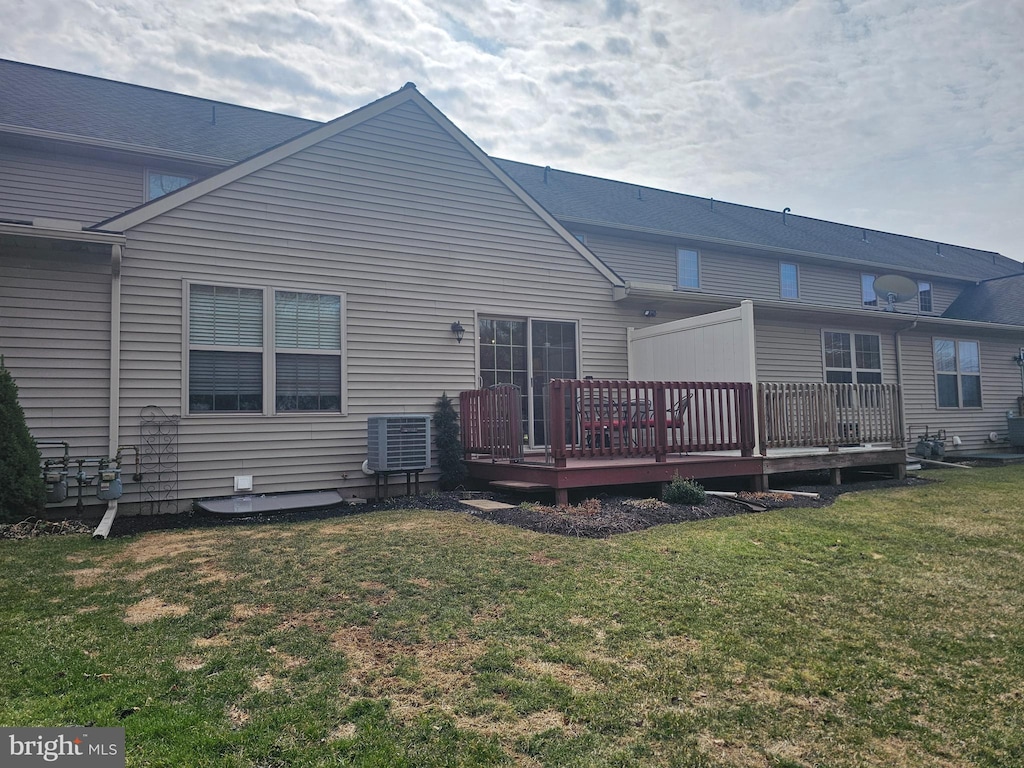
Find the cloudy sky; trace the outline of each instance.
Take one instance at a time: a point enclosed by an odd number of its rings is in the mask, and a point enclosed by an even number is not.
[[[0,0],[0,56],[327,121],[411,82],[491,155],[778,210],[997,251],[1024,261],[1024,2],[1011,0],[229,0]]]

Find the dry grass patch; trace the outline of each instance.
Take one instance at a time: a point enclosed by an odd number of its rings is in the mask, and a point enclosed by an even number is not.
[[[586,672],[565,664],[532,660],[519,661],[517,665],[536,677],[549,677],[571,689],[576,693],[588,693],[601,689],[601,684]]]
[[[124,621],[129,624],[139,624],[146,623],[169,617],[179,617],[188,614],[191,609],[187,606],[168,603],[157,597],[151,597],[143,600],[125,609]]]
[[[355,737],[357,731],[357,727],[355,723],[344,723],[339,725],[328,734],[327,740],[330,742],[334,741],[349,740]]]
[[[69,572],[73,579],[75,588],[80,589],[95,586],[107,572],[107,568],[88,568]]]
[[[537,552],[530,555],[528,559],[535,564],[547,567],[551,567],[559,564],[561,561],[557,559],[549,557],[543,552]]]
[[[181,671],[189,672],[198,670],[204,667],[206,662],[202,657],[191,655],[183,655],[175,658],[175,667]]]
[[[233,729],[240,729],[249,723],[251,719],[251,715],[246,711],[233,704],[227,707],[226,712],[226,716]]]

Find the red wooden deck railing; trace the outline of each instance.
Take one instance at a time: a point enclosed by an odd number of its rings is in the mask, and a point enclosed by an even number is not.
[[[464,391],[460,393],[460,427],[463,449],[467,457],[474,453],[489,454],[493,461],[521,461],[523,454],[521,395],[518,387],[509,385],[480,390]]]
[[[549,384],[549,429],[552,456],[559,465],[569,458],[612,457],[653,457],[662,462],[668,453],[738,450],[745,456],[752,456],[755,443],[753,393],[750,383],[726,382],[680,382],[593,380],[552,380]]]

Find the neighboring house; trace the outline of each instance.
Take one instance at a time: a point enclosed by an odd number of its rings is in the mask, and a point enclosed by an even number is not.
[[[644,325],[643,310],[657,311],[657,322],[736,306],[738,299],[752,299],[755,319],[756,381],[899,383],[903,387],[906,427],[911,438],[941,430],[960,439],[964,449],[986,448],[991,431],[1005,439],[1008,411],[1016,411],[1023,392],[1020,361],[1024,340],[1024,266],[999,254],[913,238],[690,196],[499,159],[497,164],[626,282],[619,304],[633,308],[634,325]],[[918,284],[918,296],[892,306],[872,289],[875,277],[897,273]]]
[[[0,348],[18,382],[29,425],[38,440],[67,440],[77,455],[112,455],[123,445],[144,445],[148,498],[186,502],[196,497],[231,494],[236,476],[252,475],[257,492],[338,488],[346,495],[365,493],[366,425],[371,415],[430,413],[438,395],[511,380],[525,392],[524,430],[531,444],[544,443],[543,384],[550,378],[625,378],[629,372],[628,330],[754,302],[757,380],[903,383],[910,430],[944,429],[976,449],[991,431],[1006,433],[1005,415],[1020,394],[1020,370],[1012,360],[1024,343],[1017,262],[993,254],[490,159],[411,85],[327,124],[12,62],[0,63]],[[890,312],[866,291],[872,275],[907,274],[923,288],[914,303]],[[459,342],[450,329],[457,320],[467,329]]]

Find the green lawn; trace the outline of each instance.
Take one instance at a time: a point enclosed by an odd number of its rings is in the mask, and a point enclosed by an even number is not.
[[[0,725],[92,724],[127,728],[128,765],[139,766],[721,766],[1024,766],[1024,467],[932,473],[941,483],[910,489],[845,495],[831,508],[786,510],[657,528],[604,541],[567,539],[498,526],[459,514],[416,511],[373,513],[330,521],[155,533],[104,542],[73,536],[0,543]]]

